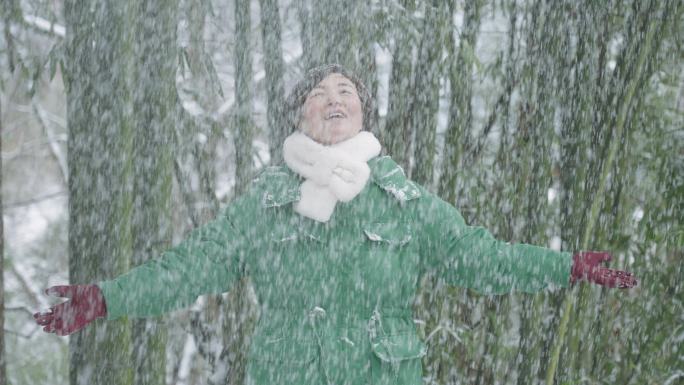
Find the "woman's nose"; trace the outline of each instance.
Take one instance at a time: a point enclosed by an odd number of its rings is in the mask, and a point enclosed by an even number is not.
[[[327,95],[327,101],[328,105],[342,104],[340,99],[339,96],[334,93],[331,93]]]

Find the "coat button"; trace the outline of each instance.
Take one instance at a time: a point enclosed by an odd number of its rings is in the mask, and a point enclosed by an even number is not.
[[[318,306],[316,306],[310,311],[309,315],[312,317],[324,317],[326,314],[326,310]]]

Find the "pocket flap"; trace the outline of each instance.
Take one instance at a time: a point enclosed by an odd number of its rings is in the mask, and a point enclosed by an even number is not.
[[[393,363],[404,360],[421,358],[427,354],[427,347],[420,339],[414,331],[400,334],[382,336],[377,338],[371,345],[372,350],[377,357],[384,362]]]
[[[291,365],[304,365],[314,361],[317,353],[315,344],[311,341],[294,338],[290,336],[267,335],[254,335],[251,344],[250,349],[249,358],[257,361]]]
[[[395,223],[376,222],[363,225],[363,232],[369,240],[377,242],[384,242],[393,246],[401,246],[407,243],[411,240],[412,236],[410,228],[407,223]]]
[[[304,230],[288,230],[286,231],[272,232],[270,236],[271,242],[280,243],[284,243],[302,241],[308,241],[323,242],[320,236]]]

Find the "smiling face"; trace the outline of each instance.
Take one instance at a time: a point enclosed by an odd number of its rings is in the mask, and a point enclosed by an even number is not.
[[[361,131],[363,124],[363,111],[361,101],[354,83],[346,77],[338,73],[332,73],[326,77],[309,92],[301,109],[301,113],[298,127],[300,131],[319,143],[327,145],[338,143],[354,136]]]

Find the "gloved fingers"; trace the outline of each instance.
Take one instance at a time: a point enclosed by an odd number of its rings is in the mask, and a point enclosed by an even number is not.
[[[44,326],[50,323],[54,318],[54,314],[51,309],[49,312],[42,312],[36,313],[33,315],[34,319],[38,325],[43,326]]]
[[[43,326],[43,331],[44,331],[48,333],[52,333],[55,331],[57,323],[61,324],[61,321],[53,316],[48,320],[45,321],[47,322],[39,323],[40,326]]]
[[[45,293],[50,296],[60,297],[67,298],[72,298],[77,292],[78,286],[74,285],[56,285],[58,286],[53,286],[45,290]]]
[[[84,328],[89,322],[85,322],[72,319],[61,319],[56,321],[55,320],[53,330],[57,336],[66,336],[74,333]]]
[[[638,282],[635,276],[631,273],[625,271],[601,268],[594,274],[593,281],[597,284],[613,288],[630,288],[636,286]]]
[[[60,319],[56,319],[44,326],[43,331],[47,332],[48,333],[54,333],[58,334],[59,330],[63,327],[63,323]]]
[[[617,287],[620,288],[629,288],[634,287],[638,285],[638,281],[635,276],[631,273],[622,271],[616,271],[617,276],[618,274]]]

